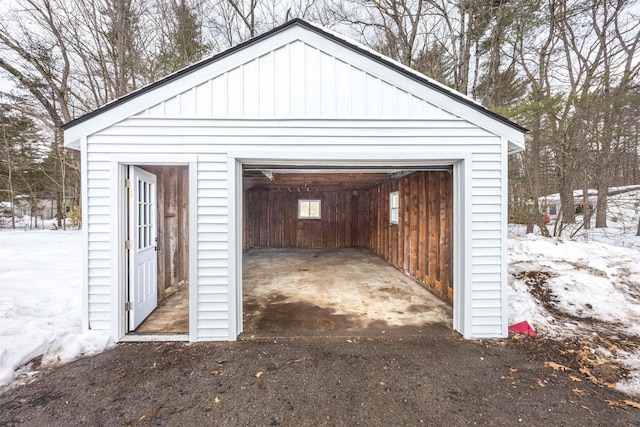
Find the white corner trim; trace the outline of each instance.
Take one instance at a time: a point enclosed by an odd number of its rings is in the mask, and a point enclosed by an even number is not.
[[[464,230],[464,235],[461,244],[463,252],[461,256],[463,259],[461,276],[463,291],[461,318],[461,327],[458,331],[467,339],[472,338],[472,303],[473,299],[472,280],[472,267],[473,263],[472,254],[472,173],[472,160],[467,160],[462,165],[463,176],[461,184],[464,192],[461,209],[462,216],[461,220],[460,229]]]
[[[190,342],[198,341],[198,264],[197,260],[198,256],[198,241],[197,218],[198,199],[197,194],[198,185],[197,181],[198,169],[198,157],[194,155],[188,165],[189,169],[188,201],[189,211],[189,265],[188,269],[189,273],[189,333],[188,338]]]
[[[502,182],[501,191],[501,243],[501,283],[500,287],[501,295],[501,305],[502,309],[501,316],[502,321],[501,328],[501,333],[503,338],[508,337],[508,323],[509,315],[508,292],[508,284],[507,280],[508,276],[508,203],[508,159],[509,153],[504,149],[501,155],[501,178]]]
[[[237,225],[242,223],[242,212],[237,212],[236,206],[238,202],[237,197],[242,197],[242,192],[238,193],[236,180],[238,167],[237,162],[234,158],[230,157],[227,160],[227,186],[228,226],[227,230],[228,252],[228,317],[228,341],[235,341],[240,332],[241,318],[241,313],[242,309],[238,310],[238,301],[242,301],[242,281],[239,280],[241,267],[238,266],[242,258],[237,256],[237,246],[242,241],[240,236],[238,236]]]
[[[82,276],[82,330],[86,331],[90,329],[89,318],[89,293],[88,260],[89,255],[88,242],[89,235],[88,230],[88,172],[87,154],[81,156],[81,210],[82,244],[81,248]],[[87,137],[81,138],[81,153],[87,153]]]
[[[126,270],[124,260],[124,236],[127,234],[125,229],[126,225],[123,201],[127,194],[123,190],[125,179],[124,167],[119,162],[110,162],[110,182],[111,186],[110,191],[110,211],[111,219],[110,235],[111,257],[111,296],[110,325],[113,338],[117,343],[126,333],[126,326],[124,306],[126,301],[126,291],[124,281],[126,274]]]

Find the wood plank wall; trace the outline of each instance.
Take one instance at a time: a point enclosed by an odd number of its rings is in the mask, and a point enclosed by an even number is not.
[[[176,291],[183,285],[188,282],[189,263],[188,242],[188,193],[189,175],[187,166],[146,166],[142,168],[157,176],[158,233],[159,250],[158,255],[158,299],[162,300]]]
[[[365,191],[365,215],[368,226],[367,247],[391,264],[404,271],[450,301],[454,298],[451,279],[452,263],[453,184],[452,173],[431,170],[430,172],[416,172],[401,178]],[[400,208],[398,224],[390,224],[389,199],[391,191],[398,191]]]
[[[360,213],[364,208],[363,190],[317,191],[302,191],[283,189],[250,189],[244,192],[244,222],[243,245],[244,250],[256,247],[289,247],[310,248],[325,247],[330,248],[366,246],[363,234],[365,228],[365,219]],[[298,219],[298,199],[321,200],[321,219]]]

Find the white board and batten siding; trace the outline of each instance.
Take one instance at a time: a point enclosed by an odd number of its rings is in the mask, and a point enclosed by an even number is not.
[[[343,159],[352,165],[382,163],[387,159],[403,159],[425,165],[449,163],[467,168],[463,184],[466,200],[456,204],[463,231],[457,260],[467,260],[466,271],[453,278],[466,300],[453,307],[461,320],[456,326],[466,337],[497,337],[506,334],[506,224],[507,146],[522,146],[523,134],[456,99],[347,46],[308,25],[292,24],[260,40],[147,91],[64,130],[69,146],[77,139],[83,140],[83,179],[87,246],[86,256],[87,325],[93,329],[115,329],[113,309],[114,281],[112,242],[117,238],[112,229],[114,159],[123,164],[138,161],[148,155],[190,159],[190,205],[195,207],[190,228],[192,255],[190,306],[191,340],[232,340],[241,329],[236,320],[237,290],[230,247],[231,204],[237,203],[229,186],[235,182],[228,158],[315,164]]]

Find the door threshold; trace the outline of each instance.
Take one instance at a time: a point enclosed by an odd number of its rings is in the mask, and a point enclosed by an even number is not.
[[[189,342],[189,334],[166,334],[162,333],[152,334],[139,334],[131,333],[122,337],[119,341],[122,342]]]

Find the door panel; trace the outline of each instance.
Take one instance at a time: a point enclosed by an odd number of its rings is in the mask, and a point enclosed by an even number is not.
[[[128,295],[130,303],[129,322],[129,330],[135,330],[157,306],[157,233],[156,176],[137,167],[129,166],[130,191],[129,196],[129,238],[130,242],[129,259],[129,284]]]

